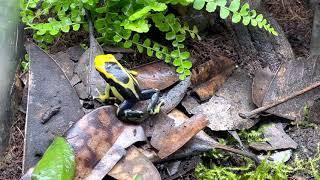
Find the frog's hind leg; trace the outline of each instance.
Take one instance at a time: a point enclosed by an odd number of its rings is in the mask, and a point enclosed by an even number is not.
[[[153,115],[158,113],[160,112],[160,108],[164,103],[165,102],[161,99],[160,101],[160,91],[156,89],[146,89],[141,91],[141,100],[144,100],[151,99],[151,101],[148,106],[147,110],[149,114]]]
[[[119,106],[117,112],[118,117],[122,120],[124,121],[138,123],[139,121],[139,119],[143,119],[144,113],[141,111],[137,110],[133,110],[129,109],[132,108],[136,102],[131,102],[133,101],[124,100]]]

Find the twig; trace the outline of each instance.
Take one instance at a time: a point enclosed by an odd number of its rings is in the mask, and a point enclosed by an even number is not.
[[[285,102],[296,97],[305,93],[318,87],[320,87],[320,82],[319,82],[314,83],[314,84],[294,93],[289,96],[282,98],[275,102],[275,103],[264,106],[261,107],[249,112],[239,113],[239,116],[245,119],[251,118],[255,116],[257,114],[267,110]]]
[[[237,154],[247,157],[253,160],[258,164],[260,164],[260,161],[256,155],[252,153],[244,151],[230,147],[225,145],[219,144],[218,143],[213,145],[212,144],[213,148],[214,148],[223,150]]]

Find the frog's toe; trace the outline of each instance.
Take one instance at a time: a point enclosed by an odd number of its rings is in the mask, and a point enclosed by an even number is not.
[[[159,100],[159,101],[154,108],[150,109],[148,109],[148,113],[151,115],[154,115],[159,113],[160,112],[161,106],[165,105],[164,104],[164,100],[163,99]]]

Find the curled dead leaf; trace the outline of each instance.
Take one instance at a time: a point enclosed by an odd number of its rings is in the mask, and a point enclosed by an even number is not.
[[[68,141],[73,148],[76,156],[76,178],[83,179],[89,177],[94,177],[97,179],[103,178],[121,158],[126,153],[125,148],[136,142],[145,140],[145,136],[142,127],[133,125],[129,125],[122,122],[116,117],[116,108],[113,106],[104,106],[93,111],[82,118],[69,129],[66,135]]]
[[[170,66],[162,61],[158,62],[157,62],[141,66],[134,69],[133,70],[138,72],[138,74],[136,77],[139,83],[141,89],[155,88],[156,89],[162,90],[167,88],[179,81],[179,78],[174,68]]]
[[[170,155],[176,151],[186,143],[196,134],[200,131],[207,125],[208,121],[205,116],[201,115],[195,115],[180,125],[176,127],[173,127],[169,129],[159,129],[156,127],[151,140],[151,145],[157,149],[159,150],[158,155],[161,159],[162,159]]]
[[[209,80],[193,88],[193,91],[197,94],[201,101],[203,101],[207,100],[213,96],[216,92],[224,83],[230,75],[234,69],[236,67],[232,66],[228,66],[230,67],[224,67],[227,69],[225,69],[220,73],[216,75]]]
[[[213,77],[224,71],[224,70],[234,66],[234,62],[231,59],[224,57],[221,56],[217,58],[219,59],[214,61],[212,60],[210,60],[202,64],[197,67],[193,68],[191,78],[192,85],[194,86],[198,85],[207,81]]]

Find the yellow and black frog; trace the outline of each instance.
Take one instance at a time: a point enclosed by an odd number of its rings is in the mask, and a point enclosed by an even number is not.
[[[137,123],[141,121],[145,114],[143,111],[135,110],[130,109],[139,101],[151,99],[148,105],[147,110],[148,114],[153,115],[159,113],[160,108],[163,104],[163,102],[160,98],[159,90],[155,89],[149,89],[141,90],[137,81],[134,77],[138,72],[128,70],[121,65],[113,55],[108,54],[106,55],[100,55],[96,56],[94,63],[96,69],[106,82],[107,83],[104,94],[99,93],[99,97],[95,98],[101,101],[105,102],[112,99],[117,100],[121,102],[117,110],[117,115],[120,119],[124,121]],[[109,95],[111,90],[113,96]]]

